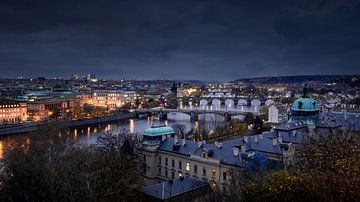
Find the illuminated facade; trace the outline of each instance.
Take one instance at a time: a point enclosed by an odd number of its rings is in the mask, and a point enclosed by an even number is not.
[[[98,106],[106,107],[110,109],[115,109],[113,108],[121,107],[126,104],[128,104],[126,103],[135,104],[136,100],[140,99],[140,95],[138,94],[134,91],[111,90],[95,90],[93,94],[92,103],[93,105]]]
[[[28,115],[30,120],[37,121],[44,120],[52,116],[55,118],[71,118],[77,104],[74,99],[69,99],[54,98],[50,99],[37,99],[33,101],[30,101],[27,103],[28,107]]]
[[[24,121],[28,120],[27,119],[27,107],[25,103],[0,103],[0,123],[14,123]]]

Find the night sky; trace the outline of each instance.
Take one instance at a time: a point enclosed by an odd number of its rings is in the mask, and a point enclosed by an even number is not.
[[[221,0],[216,1],[196,0],[128,0],[0,0],[0,77],[32,77],[43,76],[50,77],[59,76],[68,77],[74,73],[82,74],[91,73],[103,78],[120,79],[187,79],[210,80],[229,80],[250,77],[287,75],[332,74],[360,74],[360,1],[326,1],[310,0],[288,1],[268,0],[261,1]]]

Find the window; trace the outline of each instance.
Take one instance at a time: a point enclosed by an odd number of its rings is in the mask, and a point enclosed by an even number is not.
[[[172,179],[176,178],[175,177],[175,171],[172,171]]]
[[[168,177],[168,171],[169,170],[165,169],[165,177]]]
[[[168,163],[168,158],[165,158],[165,164],[167,167]]]
[[[212,177],[215,178],[216,176],[216,170],[214,169],[212,169]]]
[[[198,169],[197,165],[194,165],[194,173],[197,174],[197,169]]]
[[[175,167],[175,161],[176,160],[172,159],[172,167]]]
[[[226,172],[223,172],[223,180],[226,180],[227,179]]]
[[[181,169],[182,169],[182,163],[183,162],[179,161],[178,168]]]
[[[206,176],[206,168],[204,166],[203,171],[203,176]]]
[[[161,168],[159,168],[158,173],[159,171],[159,175],[161,175]]]
[[[161,156],[159,156],[159,164],[161,164]]]
[[[189,173],[190,169],[190,163],[188,161],[186,164],[186,171],[188,171]]]

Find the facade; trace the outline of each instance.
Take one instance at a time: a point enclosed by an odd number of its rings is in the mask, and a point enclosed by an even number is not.
[[[287,121],[287,113],[285,108],[280,106],[281,107],[278,107],[274,105],[270,105],[268,109],[268,122],[271,123],[282,123],[286,121]]]
[[[184,176],[212,184],[221,184],[226,183],[230,176],[230,170],[235,169],[248,169],[257,164],[267,169],[271,166],[287,164],[291,162],[294,150],[292,144],[283,143],[281,139],[275,136],[275,133],[266,133],[256,136],[252,136],[221,142],[216,142],[209,145],[202,141],[196,142],[183,139],[179,139],[169,130],[168,134],[157,132],[150,135],[145,130],[142,152],[144,163],[144,175],[149,178],[172,179]],[[257,163],[258,159],[264,160]],[[149,142],[149,138],[154,141]]]
[[[71,118],[74,111],[77,103],[76,103],[75,99],[55,98],[52,98],[48,99],[36,99],[32,101],[27,101],[29,121],[30,120],[37,121],[44,120],[52,116],[55,118]]]
[[[98,106],[106,107],[110,109],[121,107],[126,104],[135,104],[138,99],[140,99],[140,95],[138,94],[134,91],[111,90],[95,90],[93,93],[93,97],[92,101],[93,105]]]
[[[86,104],[92,104],[92,94],[90,93],[80,93],[76,94],[76,99],[78,102],[80,107],[82,107]]]
[[[15,123],[25,121],[27,120],[27,108],[26,103],[8,102],[0,102],[0,124],[3,123]]]

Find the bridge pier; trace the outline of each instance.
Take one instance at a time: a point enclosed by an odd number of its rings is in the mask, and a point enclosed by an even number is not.
[[[162,121],[167,120],[167,113],[163,113],[163,111],[160,111],[159,116],[159,120]]]
[[[190,120],[191,122],[195,122],[198,121],[199,117],[198,113],[192,112],[190,114]]]
[[[231,115],[229,113],[225,113],[224,116],[224,120],[228,122],[231,121]]]

